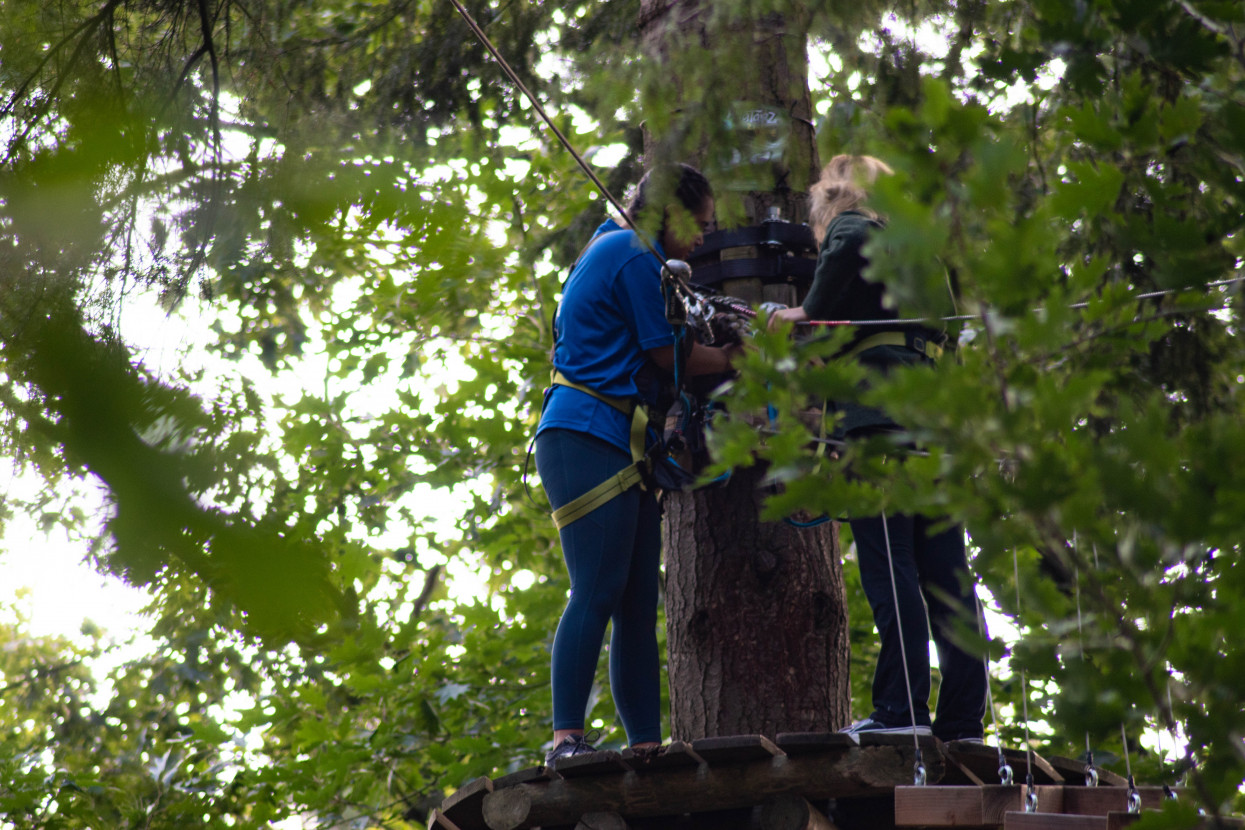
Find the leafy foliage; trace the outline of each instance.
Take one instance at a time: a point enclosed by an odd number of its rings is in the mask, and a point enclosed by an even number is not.
[[[44,494],[7,494],[4,511],[57,511],[56,489],[70,480],[100,481],[108,494],[104,534],[92,552],[100,566],[152,591],[152,648],[101,678],[87,670],[103,646],[32,639],[17,620],[0,649],[0,823],[15,827],[266,826],[291,816],[315,826],[419,826],[431,805],[474,776],[534,764],[549,733],[548,642],[567,587],[538,487],[524,496],[525,449],[537,417],[559,277],[600,217],[600,202],[446,3],[157,5],[111,0],[102,4],[6,2],[2,14],[0,221],[0,448],[48,482]],[[811,23],[820,149],[882,155],[900,172],[874,195],[890,222],[869,253],[906,315],[962,315],[963,348],[933,371],[898,373],[863,390],[858,366],[829,360],[847,335],[803,343],[760,333],[727,402],[738,412],[775,404],[780,432],[761,438],[737,421],[717,430],[718,458],[737,466],[764,459],[783,486],[769,513],[924,510],[965,520],[975,544],[977,578],[1022,636],[1008,648],[994,641],[1001,739],[1022,743],[1024,698],[1039,749],[1077,755],[1087,735],[1099,762],[1122,766],[1121,723],[1139,779],[1188,783],[1206,810],[1240,809],[1243,657],[1231,634],[1245,625],[1239,537],[1244,494],[1239,286],[1245,190],[1245,43],[1240,5],[1199,0],[864,3],[714,3],[711,28],[787,14]],[[615,193],[637,177],[641,121],[659,136],[710,141],[710,158],[729,158],[730,74],[751,71],[750,55],[686,48],[661,65],[638,58],[632,5],[601,0],[575,4],[469,3],[471,11],[580,149],[622,145],[628,155],[604,177]],[[897,463],[893,446],[861,445],[832,460],[816,455],[795,410],[810,398],[857,398],[887,406],[927,450]],[[212,335],[207,354],[157,371],[134,314],[151,300]],[[855,694],[861,709],[870,668],[868,613],[854,590]],[[1136,746],[1142,728],[1173,728],[1190,748],[1176,760]],[[462,595],[464,569],[482,572],[478,596]],[[702,104],[676,113],[675,94]]]

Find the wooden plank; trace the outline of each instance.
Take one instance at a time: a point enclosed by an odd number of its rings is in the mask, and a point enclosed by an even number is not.
[[[559,758],[554,761],[552,769],[555,773],[565,779],[589,776],[596,776],[627,772],[631,768],[623,761],[620,752],[609,750],[602,750],[594,752]]]
[[[526,768],[500,777],[493,780],[493,790],[499,790],[522,784],[546,782],[552,780],[553,776],[549,775],[547,768],[538,765],[538,767]]]
[[[941,785],[952,785],[987,786],[986,782],[970,769],[959,763],[952,754],[944,752],[942,756],[945,767],[945,772],[940,782]],[[1000,786],[992,784],[988,786]]]
[[[826,752],[842,752],[857,746],[858,742],[852,736],[835,732],[789,732],[777,734],[775,742],[779,749],[789,756]]]
[[[1007,812],[1004,817],[1003,830],[1107,830],[1107,817],[1073,815],[1037,812],[1033,813],[1019,812]]]
[[[932,736],[918,736],[915,742],[912,735],[894,734],[882,734],[867,732],[858,733],[859,745],[863,747],[870,746],[884,746],[913,747],[914,743],[920,746],[924,754],[928,755],[931,752],[939,752],[940,742]]]
[[[1113,812],[1127,812],[1128,788],[1110,786],[1082,787],[1068,787],[1064,790],[1062,812],[1086,815],[1106,816]],[[1146,786],[1136,788],[1141,798],[1142,809],[1161,809],[1165,795],[1161,787]]]
[[[998,772],[998,748],[985,745],[965,744],[961,742],[943,745],[943,751],[964,767],[970,770],[986,783],[1000,783]],[[1034,753],[1032,757],[1032,767],[1035,785],[1064,784],[1064,777],[1040,756]],[[1014,783],[1025,784],[1028,767],[1028,760],[1025,752],[1014,749],[1004,749],[1004,755],[1014,774]]]
[[[1023,786],[986,785],[982,787],[983,793],[983,819],[988,825],[997,827],[1002,825],[1008,812],[1023,811],[1023,806],[1026,790]]]
[[[431,812],[427,822],[427,827],[431,830],[462,830],[458,825],[446,817],[440,809],[434,808]]]
[[[532,825],[526,823],[531,811],[533,799],[532,785],[517,785],[503,789],[497,789],[484,797],[482,813],[487,826],[492,830],[516,830],[521,827]],[[582,816],[583,809],[578,812]]]
[[[1112,811],[1107,814],[1107,830],[1123,830],[1142,818],[1142,813],[1129,813],[1126,811]]]
[[[575,826],[575,830],[628,830],[628,826],[625,820],[616,813],[610,812],[595,811],[584,814]]]
[[[1046,761],[1065,778],[1065,783],[1072,785],[1083,785],[1086,766],[1084,761],[1068,758],[1064,756],[1047,756]],[[1096,767],[1100,786],[1127,786],[1127,779],[1123,776],[1101,767]]]
[[[658,776],[626,773],[521,784],[500,790],[495,780],[494,791],[484,798],[484,816],[492,830],[512,830],[519,827],[572,825],[582,814],[595,810],[617,812],[627,820],[740,809],[749,810],[770,796],[785,793],[797,793],[815,803],[830,798],[850,800],[867,796],[891,796],[894,786],[911,782],[912,749],[896,747],[856,747],[844,753],[790,757],[778,756],[765,761],[669,769]],[[941,756],[931,761],[931,781],[937,782],[942,774]],[[893,815],[893,803],[884,811],[887,825]]]
[[[623,750],[621,758],[632,769],[641,774],[678,768],[698,767],[705,761],[695,753],[690,745],[681,741],[673,741],[668,745],[663,746],[656,755],[644,753],[638,755],[629,748]]]
[[[708,764],[731,764],[770,760],[784,754],[772,741],[762,735],[749,735],[747,736],[728,736],[698,739],[692,742],[692,750]]]
[[[813,806],[807,799],[795,794],[789,793],[769,797],[762,806],[760,813],[760,830],[838,830],[826,815]]]
[[[900,786],[895,788],[895,825],[900,826],[952,827],[996,827],[1002,823],[1007,812],[1021,810],[1023,806],[1023,788],[1019,786],[990,785],[986,786]]]
[[[978,827],[983,825],[982,814],[982,796],[979,788],[963,786],[899,786],[895,788],[894,823],[901,827]]]
[[[1069,789],[1062,785],[1038,785],[1034,789],[1037,800],[1036,812],[1045,813],[1064,813],[1071,812],[1065,809],[1065,796]],[[1030,789],[1025,786],[1021,788],[1026,795]]]
[[[442,802],[439,812],[452,824],[462,830],[485,830],[486,826],[482,816],[483,797],[494,790],[494,782],[487,777],[481,777],[472,781],[449,796]]]

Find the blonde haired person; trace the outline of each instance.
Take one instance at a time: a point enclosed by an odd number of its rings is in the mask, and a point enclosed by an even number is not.
[[[810,223],[815,239],[821,240],[818,262],[810,290],[802,306],[780,310],[771,316],[770,325],[772,329],[782,322],[798,323],[828,318],[828,312],[841,304],[841,296],[845,291],[867,289],[869,284],[857,285],[865,263],[861,250],[870,230],[881,227],[880,216],[866,205],[868,190],[880,175],[893,175],[893,169],[873,156],[837,155],[824,166],[819,179],[810,190]]]
[[[842,730],[851,733],[934,735],[944,741],[982,742],[987,679],[982,658],[964,651],[953,632],[957,622],[970,630],[979,630],[975,596],[968,570],[963,527],[921,515],[892,514],[850,519],[863,588],[872,610],[881,645],[872,687],[873,714]],[[770,324],[816,320],[896,321],[860,327],[847,351],[872,373],[883,374],[898,366],[917,366],[934,362],[927,344],[946,340],[944,332],[899,322],[899,311],[885,302],[885,282],[864,279],[869,264],[862,251],[870,234],[884,227],[882,218],[866,205],[869,187],[881,176],[894,173],[888,165],[873,157],[837,155],[825,166],[821,179],[811,188],[810,222],[822,241],[814,281],[802,306],[775,313]],[[834,407],[841,416],[837,432],[849,442],[879,434],[897,434],[896,441],[906,445],[901,428],[883,410],[843,401]],[[931,633],[938,653],[941,676],[936,712],[932,722],[928,705],[930,690],[929,640]],[[912,681],[910,696],[905,675]]]

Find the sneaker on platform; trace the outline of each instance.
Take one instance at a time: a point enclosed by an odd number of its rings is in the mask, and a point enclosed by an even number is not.
[[[595,747],[585,739],[584,735],[571,735],[565,738],[546,754],[545,766],[552,766],[557,759],[595,752]]]
[[[858,737],[863,734],[880,735],[903,735],[932,736],[932,728],[927,725],[918,725],[914,727],[910,724],[899,726],[890,726],[871,718],[864,718],[840,730],[841,733]]]

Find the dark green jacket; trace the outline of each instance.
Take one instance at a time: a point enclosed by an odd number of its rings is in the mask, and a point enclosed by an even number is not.
[[[821,245],[813,282],[802,306],[812,320],[899,320],[898,310],[884,306],[885,287],[883,283],[867,281],[862,274],[869,264],[862,251],[870,233],[882,227],[881,223],[855,211],[846,211],[832,219]],[[834,410],[844,413],[836,433],[841,437],[852,432],[901,428],[881,410],[851,402],[833,403]],[[896,365],[912,365],[927,361],[924,357],[906,347],[884,345],[867,349],[856,356],[864,366],[884,373]],[[859,326],[857,341],[883,331],[902,331],[913,327],[898,324]]]

